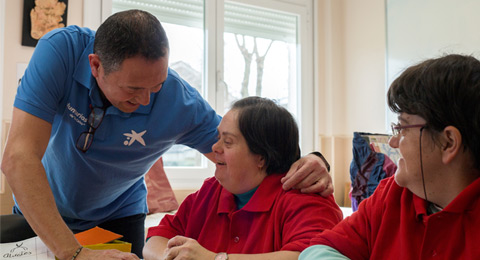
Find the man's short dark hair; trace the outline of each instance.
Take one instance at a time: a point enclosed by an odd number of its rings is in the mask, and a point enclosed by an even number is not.
[[[158,19],[150,13],[140,10],[128,10],[113,14],[99,27],[95,35],[94,48],[94,53],[98,55],[106,74],[118,70],[121,64],[125,59],[140,55],[148,60],[156,60],[167,55],[169,47],[166,34]]]
[[[297,125],[292,115],[284,108],[269,99],[258,97],[247,97],[234,103],[232,109],[238,111],[238,122],[239,128],[246,141],[249,148],[252,153],[260,155],[264,158],[266,170],[267,174],[276,173],[283,173],[287,171],[294,162],[300,158],[299,137]]]
[[[448,126],[454,126],[461,132],[464,148],[470,152],[474,161],[474,167],[480,170],[480,63],[475,57],[454,54],[435,59],[429,59],[407,69],[392,83],[387,95],[388,105],[393,112],[400,113],[406,113],[419,116],[426,120],[427,128],[432,134],[435,140],[435,133],[438,133]]]

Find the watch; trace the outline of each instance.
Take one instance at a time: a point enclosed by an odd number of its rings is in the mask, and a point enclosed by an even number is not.
[[[316,151],[309,154],[313,154],[321,158],[322,160],[325,164],[328,172],[330,172],[330,166],[328,162],[320,152]]]
[[[215,257],[214,260],[228,260],[228,254],[224,252],[222,252],[218,253]]]

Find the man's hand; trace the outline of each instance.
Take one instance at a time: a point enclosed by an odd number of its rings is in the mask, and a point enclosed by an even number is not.
[[[328,172],[325,164],[321,158],[312,154],[310,154],[301,158],[292,165],[286,176],[282,178],[283,188],[284,190],[295,189],[299,189],[303,193],[320,193],[321,196],[327,197],[333,193],[333,186],[331,177]]]
[[[197,242],[196,240],[189,238],[181,236],[177,236],[171,239],[170,239],[167,245],[167,249],[165,250],[164,259],[167,260],[175,259],[198,260],[210,260],[215,258],[216,254],[206,249]]]
[[[92,250],[87,248],[83,248],[82,250],[76,258],[76,260],[100,259],[105,260],[139,260],[139,259],[135,254],[131,253],[122,252],[118,250]]]

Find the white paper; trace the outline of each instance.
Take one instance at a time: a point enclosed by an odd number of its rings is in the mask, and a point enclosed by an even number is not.
[[[4,243],[0,244],[0,259],[3,260],[17,260],[15,259],[24,260],[55,260],[55,256],[45,245],[41,239],[37,236],[32,238],[16,242],[8,243]]]

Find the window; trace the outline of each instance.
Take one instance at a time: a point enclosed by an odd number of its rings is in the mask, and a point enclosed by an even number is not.
[[[129,9],[142,9],[150,12],[158,17],[165,29],[170,41],[170,53],[169,66],[175,70],[187,81],[196,88],[221,116],[229,109],[232,102],[243,97],[257,95],[274,99],[289,110],[296,118],[301,131],[301,147],[305,154],[313,150],[314,137],[313,95],[313,44],[312,15],[309,10],[313,9],[312,0],[267,0],[261,1],[241,0],[103,0],[102,20],[112,13]],[[167,174],[174,188],[199,188],[205,177],[212,176],[215,167],[207,159],[197,152],[184,146],[174,146],[164,156],[164,162],[167,167]]]

